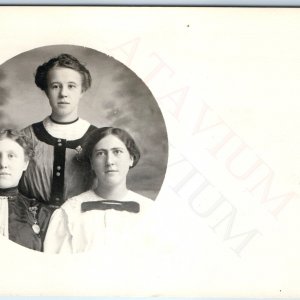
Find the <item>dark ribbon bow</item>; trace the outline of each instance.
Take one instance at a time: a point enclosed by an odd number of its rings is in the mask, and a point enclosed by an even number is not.
[[[139,203],[132,201],[127,201],[107,200],[103,200],[101,201],[93,201],[83,202],[81,205],[81,211],[84,212],[92,210],[101,210],[114,209],[120,211],[126,211],[134,213],[138,213],[140,211],[140,207]]]

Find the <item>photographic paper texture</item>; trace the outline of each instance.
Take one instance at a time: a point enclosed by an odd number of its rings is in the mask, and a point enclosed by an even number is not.
[[[76,54],[86,59],[98,80],[81,103],[82,117],[103,127],[109,122],[133,130],[147,156],[142,168],[137,170],[130,183],[133,188],[156,201],[153,210],[129,248],[104,249],[98,253],[87,253],[72,255],[51,255],[30,250],[0,238],[1,256],[1,295],[121,296],[268,297],[295,297],[299,296],[300,160],[299,109],[300,81],[300,13],[299,9],[258,8],[68,7],[0,7],[1,46],[0,63],[0,113],[2,126],[13,126],[20,128],[41,120],[49,114],[47,99],[34,85],[34,67],[58,53],[79,49]],[[120,83],[109,79],[112,73],[108,63],[100,69],[95,51],[112,58],[129,69],[120,82],[126,84],[121,94],[115,93]],[[148,99],[138,88],[138,84],[148,91]],[[139,99],[152,105],[138,106]],[[129,84],[131,76],[135,78],[134,84]],[[136,112],[133,119],[127,112]]]

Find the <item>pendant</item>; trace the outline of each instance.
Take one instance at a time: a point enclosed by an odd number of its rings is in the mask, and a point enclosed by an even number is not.
[[[34,232],[34,233],[39,234],[40,233],[40,229],[39,225],[35,224],[34,225],[33,223],[32,228]]]

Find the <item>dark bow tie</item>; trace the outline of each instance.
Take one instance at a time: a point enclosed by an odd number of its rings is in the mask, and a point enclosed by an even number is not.
[[[107,200],[103,200],[101,201],[93,201],[83,202],[81,205],[81,211],[84,212],[92,210],[101,210],[114,209],[120,211],[126,211],[134,213],[138,213],[140,211],[140,207],[139,203],[132,201],[125,201]]]

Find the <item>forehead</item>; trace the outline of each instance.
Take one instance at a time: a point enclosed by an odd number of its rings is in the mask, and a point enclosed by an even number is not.
[[[94,148],[94,150],[101,149],[121,148],[126,148],[125,144],[116,136],[114,135],[110,135],[106,136],[99,141],[97,143]]]
[[[81,74],[77,71],[72,69],[60,67],[56,67],[49,70],[47,76],[47,81],[50,82],[75,82],[79,84],[81,84],[82,79]]]
[[[8,152],[23,153],[24,155],[24,150],[17,142],[13,140],[8,138],[5,138],[0,140],[0,151],[3,152]]]

